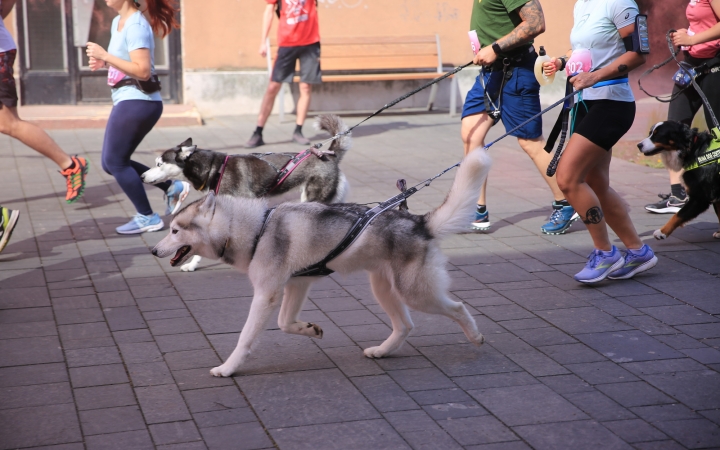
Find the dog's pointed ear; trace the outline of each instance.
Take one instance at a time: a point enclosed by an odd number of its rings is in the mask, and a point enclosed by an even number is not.
[[[198,212],[203,215],[214,215],[215,208],[216,204],[216,197],[213,191],[207,194],[203,202],[199,207]]]
[[[192,139],[188,138],[185,142],[180,145],[180,151],[177,155],[177,159],[181,161],[187,160],[193,153],[198,147],[192,144]]]
[[[179,147],[190,147],[193,145],[192,138],[189,138],[184,141],[184,142],[179,145]]]

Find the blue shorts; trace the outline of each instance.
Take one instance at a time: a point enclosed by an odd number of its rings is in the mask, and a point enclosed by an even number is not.
[[[524,61],[521,66],[512,68],[512,76],[505,84],[502,95],[502,101],[500,105],[501,119],[506,130],[509,131],[541,111],[541,107],[539,94],[540,86],[534,75],[533,67],[530,63],[529,58],[525,58],[529,61]],[[484,93],[483,85],[480,80],[480,76],[484,77],[485,84],[491,93],[494,89],[499,90],[499,85],[502,75],[502,71],[488,72],[483,71],[477,78],[475,83],[467,94],[463,108],[462,117],[485,112]],[[525,139],[534,139],[542,136],[542,118],[539,117],[510,134],[513,136]],[[497,99],[493,97],[493,103],[498,106]]]

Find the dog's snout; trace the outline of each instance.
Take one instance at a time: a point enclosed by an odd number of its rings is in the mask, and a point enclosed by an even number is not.
[[[153,248],[151,252],[154,256],[158,256],[158,253],[156,248]]]
[[[637,148],[642,151],[643,145],[643,143],[641,142],[637,144]]]

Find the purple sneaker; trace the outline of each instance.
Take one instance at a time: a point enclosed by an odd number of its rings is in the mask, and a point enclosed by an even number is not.
[[[619,269],[612,272],[608,275],[608,279],[628,279],[632,277],[636,274],[650,269],[656,265],[658,260],[651,248],[647,245],[643,245],[640,249],[636,250],[627,249],[624,259],[624,265]]]
[[[611,251],[603,251],[595,249],[588,257],[588,261],[584,269],[574,276],[574,280],[584,283],[590,284],[599,282],[605,279],[611,273],[623,267],[625,261],[622,255],[616,247],[613,245]]]

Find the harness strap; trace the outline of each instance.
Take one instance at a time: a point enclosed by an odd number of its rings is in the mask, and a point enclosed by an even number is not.
[[[256,251],[259,242],[273,213],[276,207],[273,207],[266,210],[264,215],[263,224],[259,232],[255,237],[251,251],[250,259],[252,260]]]
[[[226,155],[226,156],[222,165],[219,171],[219,175],[218,180],[214,189],[215,196],[216,195],[218,195],[219,190],[222,178],[228,162],[230,155]]]
[[[297,167],[300,164],[309,157],[313,154],[310,149],[308,149],[298,154],[287,162],[280,170],[278,174],[275,182],[268,192],[271,193],[283,183]]]
[[[711,131],[712,139],[706,151],[700,155],[691,163],[683,167],[686,172],[697,168],[715,163],[716,164],[720,163],[720,142],[719,138],[720,132],[717,128]]]

